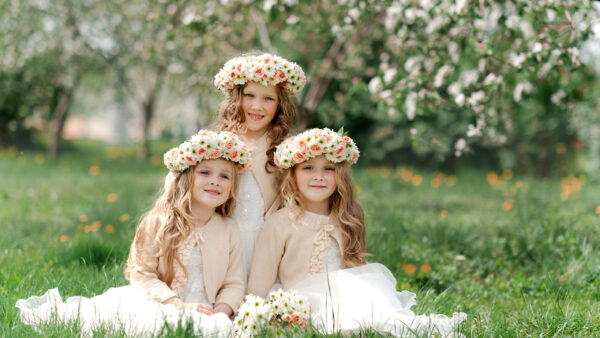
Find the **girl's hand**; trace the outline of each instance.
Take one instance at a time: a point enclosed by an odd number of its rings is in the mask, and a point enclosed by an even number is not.
[[[206,304],[200,303],[195,303],[189,302],[191,303],[183,303],[183,308],[189,310],[193,310],[207,315],[211,315],[214,314],[212,307]]]
[[[228,305],[224,303],[219,303],[215,305],[214,311],[215,313],[220,312],[226,314],[230,318],[233,313],[233,309]]]
[[[212,315],[214,312],[212,308],[208,305],[201,303],[191,303],[193,302],[187,303],[182,301],[177,297],[174,296],[164,301],[163,304],[171,304],[178,308],[196,311],[208,315]]]

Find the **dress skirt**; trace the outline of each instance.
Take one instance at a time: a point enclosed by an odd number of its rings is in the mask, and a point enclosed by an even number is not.
[[[210,316],[191,310],[183,310],[169,304],[164,304],[148,299],[142,291],[132,286],[123,286],[109,289],[104,293],[91,298],[76,296],[63,301],[57,289],[51,289],[41,296],[34,296],[16,301],[16,307],[20,309],[20,317],[23,323],[37,328],[46,324],[59,323],[73,323],[78,322],[84,336],[91,336],[96,331],[106,332],[123,330],[129,336],[153,336],[159,334],[166,323],[175,329],[179,324],[183,327],[192,326],[195,334],[206,336],[230,336],[232,332],[232,322],[224,313],[218,313]]]
[[[306,297],[311,307],[311,323],[319,330],[326,333],[356,333],[367,330],[374,330],[387,335],[393,335],[398,337],[429,336],[446,337],[461,336],[457,330],[458,324],[466,319],[466,314],[459,312],[454,312],[452,318],[441,314],[417,315],[409,308],[416,304],[416,294],[407,291],[397,292],[396,287],[396,280],[392,274],[383,264],[371,263],[362,266],[314,275],[300,282],[291,288]]]

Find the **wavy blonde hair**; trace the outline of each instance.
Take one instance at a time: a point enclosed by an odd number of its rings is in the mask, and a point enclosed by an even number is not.
[[[278,100],[278,104],[276,112],[270,124],[268,135],[271,141],[266,152],[267,156],[267,161],[265,165],[265,170],[269,173],[275,172],[276,166],[274,162],[274,155],[277,145],[279,144],[293,132],[293,123],[296,117],[296,108],[288,94],[281,86],[275,86]],[[243,90],[247,84],[242,85],[236,85],[226,100],[221,104],[219,116],[219,130],[229,131],[240,134],[244,134],[246,130],[245,124],[246,116],[242,109]]]
[[[363,209],[354,197],[354,185],[350,174],[349,163],[343,162],[335,164],[335,176],[337,184],[337,188],[329,198],[329,208],[339,223],[341,227],[343,241],[342,243],[343,261],[346,268],[362,265],[366,263],[366,232]],[[304,215],[306,209],[300,192],[296,183],[295,174],[297,166],[285,170],[282,181],[281,188],[281,193],[286,205],[297,206],[300,210],[299,216]]]
[[[170,286],[174,278],[174,266],[177,262],[187,276],[187,272],[182,262],[178,259],[177,250],[182,243],[192,233],[194,221],[192,213],[193,189],[195,178],[195,172],[196,164],[181,174],[171,172],[166,176],[164,187],[153,208],[143,216],[136,232],[130,251],[124,276],[129,280],[132,274],[140,267],[157,275],[160,280]],[[235,206],[235,196],[238,184],[238,178],[233,162],[227,161],[231,164],[232,176],[231,190],[226,202],[216,208],[215,212],[223,216],[230,216]],[[155,258],[161,258],[166,261],[166,270],[163,275],[158,271],[156,266],[147,266],[142,258],[144,252],[156,245],[156,253]]]

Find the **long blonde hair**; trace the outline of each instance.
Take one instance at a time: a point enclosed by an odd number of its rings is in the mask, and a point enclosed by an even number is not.
[[[296,108],[288,94],[281,86],[275,86],[278,100],[278,104],[276,112],[270,124],[268,135],[271,141],[267,150],[267,161],[265,165],[266,171],[270,173],[275,171],[274,154],[276,146],[289,136],[293,129],[293,123],[296,117]],[[242,85],[236,85],[226,100],[221,104],[219,116],[220,120],[219,125],[219,130],[229,131],[243,135],[246,131],[245,123],[246,117],[242,109],[242,104],[243,90],[247,84]]]
[[[178,257],[177,250],[184,240],[192,233],[194,221],[192,213],[193,189],[195,177],[194,173],[196,165],[189,167],[184,173],[175,173],[171,172],[166,176],[164,187],[153,208],[143,216],[136,232],[130,251],[125,272],[126,279],[130,279],[131,275],[139,266],[156,274],[160,280],[170,286],[174,278],[174,264],[177,263],[187,275],[185,267]],[[233,163],[229,161],[233,173],[231,190],[226,202],[216,208],[215,212],[223,216],[230,216],[235,206],[235,195],[237,191],[238,181],[237,173]],[[165,259],[166,267],[164,274],[159,273],[156,266],[147,266],[142,258],[143,252],[156,245],[155,258]]]
[[[329,198],[329,207],[332,213],[340,225],[343,239],[342,244],[343,259],[345,267],[351,267],[361,265],[366,263],[366,230],[364,220],[364,212],[360,205],[354,198],[354,185],[350,173],[349,165],[346,161],[335,165],[335,176],[337,184],[337,188]],[[295,173],[297,166],[296,166],[285,171],[282,182],[281,189],[281,194],[285,201],[286,205],[296,206],[301,210],[300,215],[303,215],[306,210],[303,200],[295,179]]]

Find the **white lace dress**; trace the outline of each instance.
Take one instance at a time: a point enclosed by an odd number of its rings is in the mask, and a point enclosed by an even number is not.
[[[366,328],[372,329],[384,334],[400,337],[444,337],[461,336],[457,329],[458,325],[467,318],[465,313],[455,312],[452,317],[440,314],[416,315],[410,308],[416,304],[416,295],[408,291],[396,292],[396,280],[393,275],[383,264],[371,263],[343,270],[341,252],[336,241],[331,236],[323,267],[324,273],[313,275],[290,288],[306,296],[311,307],[311,321],[320,331],[331,334],[336,332],[349,333],[357,333]],[[327,217],[306,212],[311,217]]]
[[[128,336],[154,336],[160,334],[165,324],[175,327],[180,324],[185,327],[186,323],[191,323],[196,335],[229,337],[232,333],[232,324],[229,318],[223,313],[219,313],[209,316],[190,310],[181,310],[172,305],[167,305],[148,299],[144,291],[133,286],[124,286],[109,289],[103,294],[90,298],[78,296],[72,297],[63,302],[57,288],[51,289],[41,296],[33,296],[27,299],[17,300],[16,307],[20,309],[20,317],[23,323],[36,327],[55,322],[69,323],[78,320],[84,336],[91,336],[97,330],[123,330]],[[192,251],[185,268],[189,274],[182,301],[187,302],[198,302],[209,304],[206,294],[202,274],[202,257],[198,249]]]
[[[264,223],[265,203],[258,183],[251,171],[246,171],[240,175],[236,204],[236,206],[231,216],[238,226],[240,233],[242,245],[242,257],[245,279],[247,281],[252,261],[255,245],[260,231]]]

